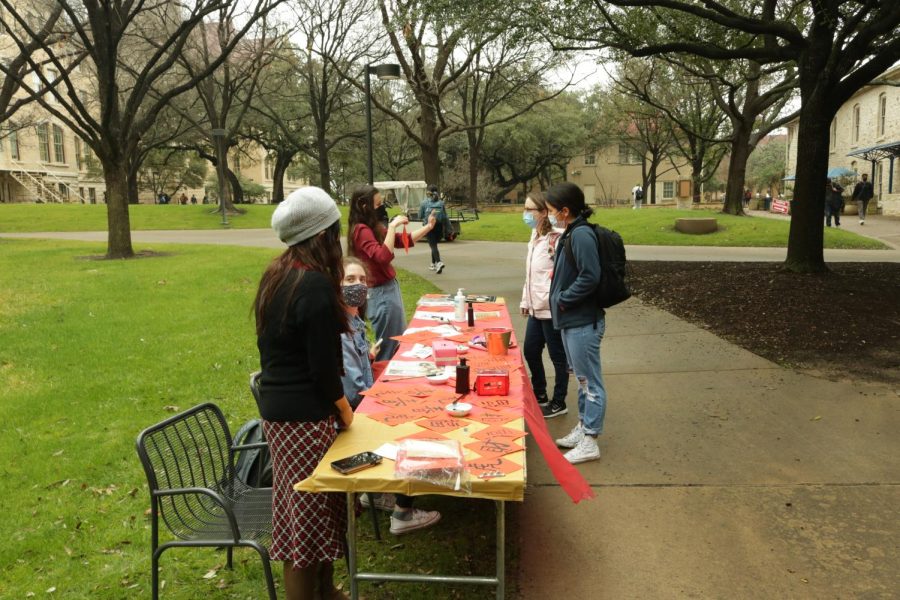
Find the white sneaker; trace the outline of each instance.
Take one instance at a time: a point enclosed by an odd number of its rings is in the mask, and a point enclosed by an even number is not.
[[[435,263],[431,263],[429,267],[429,270],[434,271],[436,267]]]
[[[865,223],[865,221],[864,220],[860,220],[859,223],[860,225],[864,225]]]
[[[579,422],[567,435],[562,438],[555,440],[556,445],[563,448],[575,448],[582,440],[585,436],[581,423]]]
[[[396,498],[394,494],[388,493],[372,494],[374,493],[362,493],[359,497],[360,504],[365,508],[370,507],[370,496],[374,496],[374,506],[378,509],[387,512],[391,512],[394,510]]]
[[[435,270],[437,274],[441,274],[445,266],[443,262],[439,261],[439,262],[435,263]]]
[[[412,514],[409,520],[405,520],[399,519],[392,514],[390,520],[390,534],[399,535],[431,526],[440,521],[441,516],[439,512],[435,511],[425,511],[418,509],[411,509]]]
[[[600,450],[594,437],[587,435],[583,435],[577,446],[565,453],[564,457],[572,464],[576,464],[599,459],[601,455]]]

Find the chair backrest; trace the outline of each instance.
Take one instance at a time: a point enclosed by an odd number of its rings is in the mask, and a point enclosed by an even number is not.
[[[234,472],[230,449],[232,440],[226,421],[220,409],[212,403],[205,403],[194,407],[142,431],[137,438],[137,448],[151,491],[196,487],[216,490],[227,496],[234,481]],[[174,534],[180,537],[187,537],[196,530],[204,512],[219,512],[211,503],[208,497],[189,495],[185,496],[162,496],[159,501],[160,511],[165,521]]]
[[[250,375],[249,384],[250,390],[257,404],[258,409],[260,409],[261,397],[260,385],[261,371],[255,371]]]

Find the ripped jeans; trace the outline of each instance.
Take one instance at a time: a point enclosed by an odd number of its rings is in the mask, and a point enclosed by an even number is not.
[[[605,319],[601,317],[596,324],[588,324],[583,326],[561,329],[561,335],[566,356],[578,383],[578,405],[579,417],[585,433],[591,435],[602,434],[607,398],[601,370],[600,344],[605,331]]]

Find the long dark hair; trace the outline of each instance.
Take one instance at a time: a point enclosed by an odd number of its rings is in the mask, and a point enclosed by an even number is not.
[[[271,261],[261,278],[253,307],[256,323],[256,332],[258,336],[264,332],[267,324],[267,309],[283,285],[291,286],[286,290],[287,298],[293,297],[305,271],[315,271],[324,274],[331,280],[337,303],[341,308],[336,315],[341,333],[348,331],[348,321],[341,297],[341,285],[343,277],[342,254],[340,242],[340,220],[337,220],[320,235],[316,235],[286,249],[282,254]],[[281,317],[283,323],[290,303],[285,301],[285,314]]]
[[[383,243],[386,233],[385,227],[380,222],[374,204],[374,196],[379,193],[378,189],[370,185],[361,185],[354,189],[351,196],[348,223],[347,243],[348,255],[357,256],[356,250],[353,241],[353,230],[358,223],[368,226],[373,232],[377,241]]]
[[[546,203],[554,207],[557,211],[565,208],[569,208],[569,214],[576,218],[580,216],[586,219],[590,217],[593,213],[592,209],[586,205],[584,194],[578,186],[570,182],[564,182],[550,187],[545,194]]]

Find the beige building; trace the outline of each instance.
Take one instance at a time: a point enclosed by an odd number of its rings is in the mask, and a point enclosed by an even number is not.
[[[900,65],[896,65],[875,79],[887,84],[872,84],[861,89],[839,109],[831,125],[829,152],[829,172],[838,173],[842,167],[858,174],[867,173],[874,188],[875,196],[868,210],[893,215],[900,215],[900,182],[895,181],[895,160],[900,154],[900,75]],[[796,172],[798,119],[788,124],[786,171],[790,177]]]
[[[568,164],[567,169],[568,180],[580,186],[584,192],[587,203],[611,206],[632,204],[632,189],[642,181],[642,164],[641,157],[626,145],[620,143],[605,146],[598,150],[574,157]],[[678,165],[670,158],[664,158],[657,169],[655,197],[652,197],[652,189],[645,189],[643,204],[672,205],[690,206],[691,192],[690,167],[684,163]]]

